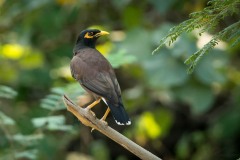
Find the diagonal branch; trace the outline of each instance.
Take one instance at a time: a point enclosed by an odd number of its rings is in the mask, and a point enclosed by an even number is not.
[[[102,121],[98,119],[94,116],[92,114],[89,110],[82,108],[73,103],[65,94],[63,97],[63,100],[66,106],[68,111],[69,111],[77,117],[84,125],[92,128],[97,130],[103,134],[110,138],[122,146],[126,149],[131,152],[137,156],[141,159],[146,160],[161,160],[161,159],[132,141],[115,130],[108,126]]]

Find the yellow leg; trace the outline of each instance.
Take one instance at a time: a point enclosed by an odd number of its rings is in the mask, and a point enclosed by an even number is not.
[[[105,121],[105,120],[107,117],[110,111],[110,108],[108,107],[104,115],[101,119],[101,120]]]
[[[110,108],[108,107],[104,115],[101,119],[105,124],[105,125],[109,125],[108,124],[105,120],[108,115],[110,111]],[[92,133],[94,130],[94,128],[92,128],[91,131]]]
[[[86,107],[88,110],[89,110],[95,106],[95,105],[99,103],[101,99],[99,99],[95,101]]]

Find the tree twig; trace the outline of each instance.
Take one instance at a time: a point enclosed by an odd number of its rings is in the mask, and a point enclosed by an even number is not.
[[[146,160],[161,160],[161,159],[132,141],[118,132],[107,125],[102,121],[98,119],[88,110],[84,108],[82,108],[73,103],[65,94],[63,97],[63,100],[66,106],[68,111],[69,111],[77,117],[84,125],[92,128],[96,130],[97,130],[122,146],[126,149],[131,152],[137,156],[141,159]]]

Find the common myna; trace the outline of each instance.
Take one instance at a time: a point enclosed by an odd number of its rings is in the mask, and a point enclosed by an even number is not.
[[[99,37],[105,35],[109,34],[108,32],[95,29],[88,29],[82,31],[78,37],[73,52],[74,54],[70,66],[72,75],[74,79],[76,79],[85,90],[94,97],[95,101],[86,108],[90,110],[92,108],[102,100],[105,102],[108,107],[102,119],[102,120],[106,121],[105,120],[110,110],[115,120],[118,125],[130,125],[131,122],[124,108],[121,96],[121,92],[120,87],[113,69],[111,65],[108,61],[95,47],[96,42]]]

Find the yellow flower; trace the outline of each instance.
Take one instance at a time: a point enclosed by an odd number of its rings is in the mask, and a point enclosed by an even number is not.
[[[24,53],[24,47],[18,44],[6,44],[2,46],[2,55],[10,59],[14,59],[14,60],[18,59],[22,57]]]
[[[141,130],[149,137],[153,139],[158,138],[156,137],[160,136],[161,132],[162,132],[161,128],[157,123],[154,118],[153,114],[149,112],[145,112],[141,117],[139,121],[139,126],[140,130]]]

